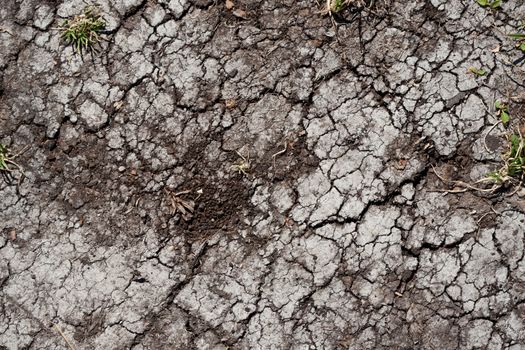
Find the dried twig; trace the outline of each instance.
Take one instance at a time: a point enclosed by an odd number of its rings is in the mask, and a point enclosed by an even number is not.
[[[288,146],[288,142],[284,142],[284,149],[280,151],[279,151],[272,155],[273,161],[273,165],[275,169],[276,166],[276,157],[280,155],[285,153],[287,150]]]
[[[76,350],[76,349],[73,345],[68,339],[66,336],[58,326],[59,325],[54,324],[53,326],[55,329],[61,336],[64,340],[68,346],[70,350]]]
[[[492,125],[487,132],[487,133],[484,134],[483,139],[483,143],[485,148],[487,152],[492,153],[492,152],[488,147],[486,143],[486,139],[488,135],[492,132],[492,130],[500,124],[503,122],[500,119],[499,121]]]
[[[0,27],[0,33],[3,32],[10,34],[12,36],[14,36],[12,32],[9,30],[3,27]]]
[[[487,189],[477,187],[463,181],[452,180],[448,180],[444,178],[436,171],[435,167],[431,164],[432,169],[435,174],[442,182],[447,183],[452,183],[466,188],[458,189],[451,190],[441,189],[437,191],[448,193],[461,193],[465,192],[469,189],[478,191],[483,192],[492,192],[501,187],[499,186],[493,185],[491,188]],[[490,181],[493,179],[487,178],[483,178],[473,183],[478,184]]]
[[[477,224],[479,224],[486,216],[491,215],[494,213],[488,212],[484,214],[477,220]]]

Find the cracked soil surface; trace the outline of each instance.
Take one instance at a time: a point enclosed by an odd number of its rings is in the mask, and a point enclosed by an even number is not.
[[[427,0],[393,1],[386,7],[342,12],[337,28],[312,0],[235,0],[233,5],[211,0],[100,0],[98,4],[108,24],[100,52],[82,59],[61,41],[58,24],[82,11],[86,4],[79,0],[4,0],[0,8],[0,141],[15,150],[31,147],[16,159],[27,175],[22,183],[0,181],[0,349],[483,349],[525,349],[525,201],[511,188],[492,194],[467,191],[442,192],[453,187],[438,178],[473,182],[500,166],[504,129],[498,126],[483,143],[483,137],[497,120],[492,109],[495,100],[525,93],[521,55],[506,33],[515,32],[520,19],[525,19],[525,4],[519,0],[504,1],[502,10],[490,11],[469,0]],[[525,109],[516,98],[510,106],[514,122],[525,116]],[[481,77],[468,71],[470,67],[483,67],[488,73]],[[194,203],[192,214],[175,207]]]

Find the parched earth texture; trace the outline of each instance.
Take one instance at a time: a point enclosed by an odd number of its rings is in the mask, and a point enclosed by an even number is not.
[[[27,176],[20,184],[16,171],[0,185],[0,349],[525,349],[525,327],[524,192],[513,186],[492,193],[467,190],[451,180],[473,183],[501,165],[501,154],[506,148],[505,131],[499,124],[485,137],[496,120],[494,100],[510,100],[511,125],[525,116],[522,54],[506,34],[516,32],[525,15],[525,4],[519,0],[504,1],[500,10],[485,9],[472,0],[376,1],[372,9],[349,8],[331,20],[314,0],[237,0],[230,2],[203,0],[101,0],[97,3],[108,26],[98,53],[79,55],[60,38],[59,24],[81,12],[87,3],[77,0],[3,0],[0,9],[0,141],[15,151],[30,147],[15,159]],[[469,72],[470,66],[487,70],[483,76]]]

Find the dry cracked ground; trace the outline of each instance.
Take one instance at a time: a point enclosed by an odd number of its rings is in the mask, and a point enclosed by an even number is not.
[[[107,26],[100,52],[82,58],[63,42],[57,29],[64,19],[79,14],[87,3],[77,0],[3,0],[0,10],[0,141],[16,151],[31,146],[16,159],[26,174],[24,181],[0,182],[0,349],[525,349],[524,192],[507,187],[495,193],[480,193],[449,184],[446,179],[473,182],[501,165],[501,153],[505,146],[504,130],[500,124],[485,137],[497,119],[492,106],[497,99],[510,98],[513,122],[525,116],[518,97],[525,92],[522,55],[505,33],[514,32],[525,15],[525,6],[521,0],[504,1],[501,11],[482,8],[473,0],[429,0],[393,1],[385,7],[347,9],[332,21],[313,0],[235,0],[227,4],[210,0],[99,0]],[[468,71],[470,67],[484,68],[483,77]]]

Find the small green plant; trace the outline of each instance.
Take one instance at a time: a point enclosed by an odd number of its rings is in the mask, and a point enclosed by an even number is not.
[[[507,136],[509,148],[503,155],[504,164],[500,170],[487,174],[488,178],[492,180],[497,184],[501,185],[518,178],[522,183],[525,167],[525,140],[519,129],[517,133],[513,133]]]
[[[489,173],[484,177],[472,183],[462,181],[448,180],[437,173],[436,169],[432,166],[437,177],[445,183],[451,183],[459,187],[459,189],[443,190],[448,193],[458,193],[473,190],[486,193],[492,193],[510,184],[515,186],[515,190],[512,194],[516,193],[521,188],[525,181],[525,139],[523,135],[525,134],[525,124],[511,129],[506,133],[507,149],[502,155],[502,165],[500,169]],[[494,105],[497,114],[500,120],[492,126],[485,136],[493,129],[501,123],[504,127],[508,128],[511,118],[509,111],[508,104],[501,101],[497,100]],[[489,184],[491,187],[479,186],[482,184]],[[490,152],[486,144],[484,138],[485,148]]]
[[[509,112],[508,105],[498,100],[498,101],[495,102],[496,115],[499,116],[502,123],[504,127],[508,126],[508,124],[510,120],[510,116]]]
[[[471,66],[473,67],[469,67],[469,72],[470,72],[480,77],[485,76],[487,72],[482,68],[478,68]]]
[[[25,149],[20,152],[15,154],[11,152],[9,148],[4,144],[0,144],[0,173],[8,180],[13,179],[13,174],[12,176],[13,171],[18,170],[22,176],[20,179],[25,176],[24,172],[19,164],[15,162],[15,159],[27,149]]]
[[[508,36],[516,41],[516,47],[523,52],[525,52],[525,34],[518,33],[514,33],[512,34],[508,34]]]
[[[342,11],[346,5],[344,0],[333,0],[330,7],[331,11],[335,13]]]
[[[510,133],[506,136],[508,143],[508,150],[502,154],[503,165],[499,170],[488,173],[485,177],[478,180],[473,183],[469,183],[462,181],[454,181],[448,180],[437,173],[436,169],[432,166],[437,177],[442,181],[446,183],[452,183],[460,189],[442,190],[448,193],[457,193],[464,192],[468,190],[473,190],[486,193],[493,193],[506,185],[511,184],[516,186],[516,191],[521,188],[525,179],[525,139],[519,128],[517,131]],[[489,184],[491,187],[478,187],[482,184]]]
[[[84,9],[82,14],[76,16],[70,20],[65,20],[60,27],[62,31],[61,35],[68,45],[72,45],[76,52],[82,54],[83,50],[87,50],[94,51],[94,45],[100,42],[100,38],[99,33],[104,30],[106,23],[102,18],[97,7],[89,6]]]
[[[326,0],[325,11],[326,13],[331,14],[340,12],[346,8],[347,7],[351,5],[359,7],[363,7],[365,4],[364,0]]]
[[[484,7],[488,7],[494,9],[500,8],[501,6],[502,0],[477,0],[477,2],[480,6]]]

